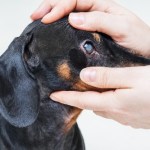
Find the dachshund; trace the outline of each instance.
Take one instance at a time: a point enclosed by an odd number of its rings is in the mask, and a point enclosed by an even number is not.
[[[134,54],[129,50],[116,44],[109,36],[102,33],[84,31],[75,29],[69,25],[67,17],[50,24],[44,24],[39,20],[35,21],[26,27],[26,28],[20,36],[14,39],[8,48],[0,58],[0,150],[85,150],[85,146],[83,138],[79,128],[76,122],[77,118],[81,112],[81,110],[77,108],[55,102],[50,99],[49,96],[53,91],[68,90],[85,91],[89,90],[98,91],[103,91],[103,89],[97,89],[82,82],[79,77],[79,73],[83,68],[91,66],[119,67],[142,66],[150,64],[150,59]]]

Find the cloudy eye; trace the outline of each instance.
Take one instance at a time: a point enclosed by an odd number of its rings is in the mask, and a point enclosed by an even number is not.
[[[84,43],[83,47],[86,52],[86,53],[91,54],[95,49],[94,44],[93,46],[92,42],[88,41]]]

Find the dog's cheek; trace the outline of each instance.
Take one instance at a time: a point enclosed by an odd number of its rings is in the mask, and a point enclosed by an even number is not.
[[[68,61],[65,61],[61,63],[57,66],[57,72],[60,78],[63,78],[61,79],[68,81],[66,80],[71,80],[71,70],[67,62]]]
[[[70,89],[67,90],[83,91],[94,91],[103,92],[108,90],[104,89],[106,90],[98,88],[97,88],[89,85],[85,83],[81,80],[79,76],[79,72],[75,71],[75,69],[72,69],[66,60],[61,62],[60,62],[58,66],[57,67],[57,71],[58,77],[62,79],[63,82],[70,83]]]

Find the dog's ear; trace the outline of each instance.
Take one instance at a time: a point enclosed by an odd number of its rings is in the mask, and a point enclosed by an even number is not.
[[[38,114],[39,108],[39,95],[37,83],[26,66],[24,60],[23,56],[25,51],[27,51],[28,47],[28,45],[30,42],[32,38],[30,34],[29,35],[19,36],[21,37],[15,39],[8,48],[6,52],[0,57],[0,114],[11,124],[17,127],[25,127],[32,124],[36,119]]]

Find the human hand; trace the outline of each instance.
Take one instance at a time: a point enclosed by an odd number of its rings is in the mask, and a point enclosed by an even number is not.
[[[69,16],[69,21],[72,26],[79,29],[91,31],[95,31],[102,32],[111,36],[116,43],[127,48],[131,49],[132,52],[135,53],[142,55],[146,57],[150,57],[150,27],[147,25],[142,21],[135,15],[128,10],[124,8],[118,4],[110,0],[44,0],[42,4],[32,15],[32,19],[35,20],[43,17],[42,22],[45,23],[50,23],[59,19],[64,16],[69,14],[72,11],[78,11],[78,13],[71,13]]]
[[[113,68],[95,67],[87,68],[81,71],[80,78],[86,83],[93,86],[100,88],[104,88],[115,89],[105,92],[101,93],[93,91],[82,92],[68,91],[63,91],[52,93],[50,97],[54,100],[58,102],[73,106],[78,107],[82,109],[87,109],[92,110],[98,115],[111,119],[118,121],[122,124],[131,126],[135,128],[150,128],[150,66],[145,66],[141,67],[137,67],[117,68]]]
[[[52,94],[51,98],[63,103],[74,106],[84,109],[91,109],[96,113],[102,116],[113,119],[121,123],[129,125],[135,127],[150,128],[150,114],[149,110],[150,105],[149,98],[149,88],[150,82],[148,77],[150,72],[149,66],[145,67],[125,68],[112,69],[110,68],[97,68],[99,77],[97,77],[95,82],[87,82],[81,75],[81,79],[87,83],[97,87],[106,88],[113,88],[116,90],[107,92],[101,93],[89,91],[85,92],[60,92]],[[35,20],[44,17],[41,22],[48,23],[55,21],[68,14],[74,10],[83,12],[81,13],[71,13],[69,16],[69,20],[70,24],[76,28],[84,30],[103,32],[111,36],[114,40],[114,41],[123,46],[129,48],[134,52],[145,56],[146,57],[150,57],[150,28],[135,15],[124,8],[113,2],[108,0],[71,0],[73,1],[65,0],[46,0],[36,12],[31,17]]]
[[[76,6],[77,0],[43,0],[43,1],[39,7],[39,8],[36,9],[31,16],[32,20],[36,20],[42,18],[42,22],[47,24],[55,21],[65,16],[66,15],[67,15],[74,10]]]

